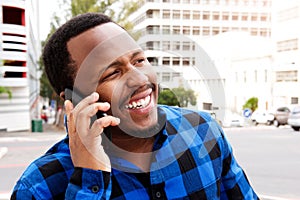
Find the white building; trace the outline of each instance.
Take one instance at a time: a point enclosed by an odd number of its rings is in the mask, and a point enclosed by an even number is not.
[[[31,119],[38,117],[37,105],[39,94],[39,83],[38,62],[41,51],[38,28],[38,0],[1,0],[0,3],[0,81],[0,87],[7,87],[12,93],[12,97],[10,100],[7,94],[0,94],[0,130],[10,131],[29,130],[31,126]]]
[[[235,90],[231,90],[230,87],[235,86],[235,76],[240,76],[236,73],[241,73],[245,77],[249,77],[248,73],[253,73],[253,70],[243,70],[237,65],[242,65],[242,69],[250,65],[242,62],[240,56],[231,53],[240,53],[240,49],[236,49],[243,47],[243,51],[247,51],[248,40],[252,40],[253,37],[269,40],[271,36],[271,28],[272,0],[259,0],[255,1],[249,0],[144,0],[137,11],[130,16],[130,20],[134,23],[135,30],[140,32],[141,36],[137,42],[146,50],[150,62],[158,68],[158,74],[161,82],[174,81],[173,75],[174,71],[179,73],[183,80],[180,80],[181,85],[189,85],[195,90],[198,96],[198,109],[215,109],[223,110],[241,111],[241,104],[245,103],[247,97],[251,95],[255,96],[255,91],[258,89],[264,90],[269,88],[258,87],[252,92],[245,94],[246,90],[240,94]],[[257,68],[262,66],[268,71],[262,70],[262,73],[271,73],[270,68],[270,64],[271,60],[269,52],[263,52],[263,59],[259,58]],[[235,32],[241,32],[242,35],[248,33],[247,37],[242,37],[247,41],[239,40],[239,44],[233,44],[236,38]],[[170,67],[170,73],[165,72],[160,72],[160,67]],[[256,59],[257,55],[251,55],[249,59]],[[261,67],[256,75],[257,79],[260,73]],[[269,96],[264,101],[269,101]],[[234,32],[230,34],[225,34],[228,32]],[[156,53],[161,50],[163,53]],[[262,90],[260,93],[265,94]]]
[[[274,41],[276,42],[274,50],[274,82],[273,89],[274,99],[274,103],[276,106],[300,104],[300,92],[299,94],[300,86],[300,29],[298,25],[300,24],[300,1],[296,0],[292,0],[286,1],[274,0],[273,28],[273,32],[272,36]]]

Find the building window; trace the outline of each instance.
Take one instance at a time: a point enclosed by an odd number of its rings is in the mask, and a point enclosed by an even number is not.
[[[184,10],[183,13],[183,19],[188,19],[189,21],[190,17],[190,11],[186,10]]]
[[[289,39],[291,40],[286,40],[277,42],[277,50],[278,52],[287,51],[298,50],[298,39]]]
[[[267,16],[266,15],[262,15],[261,17],[261,21],[267,21]]]
[[[163,41],[162,46],[163,44],[163,50],[165,50],[169,51],[171,49],[170,46],[170,41]]]
[[[239,13],[232,13],[232,19],[233,21],[237,21],[239,17],[238,14]]]
[[[154,57],[148,57],[147,59],[149,63],[153,66],[158,66],[158,58]]]
[[[163,72],[162,75],[162,81],[165,82],[169,82],[170,80],[170,73],[168,72]]]
[[[178,26],[174,26],[173,29],[173,34],[175,35],[179,35],[180,33],[180,27]]]
[[[166,35],[170,34],[170,26],[164,25],[163,24],[162,29],[163,34],[167,34]]]
[[[173,19],[180,19],[180,10],[174,10],[173,13]]]
[[[190,35],[190,27],[186,26],[184,26],[183,29],[183,34],[186,35]]]
[[[203,35],[206,36],[210,35],[210,28],[208,27],[203,27]]]
[[[173,57],[173,66],[179,66],[180,64],[180,58],[178,57]]]
[[[192,15],[194,20],[199,20],[200,18],[200,12],[198,11],[193,11],[193,15]]]
[[[213,20],[219,20],[220,16],[218,12],[213,12]]]
[[[3,24],[12,24],[25,26],[25,13],[24,9],[17,8],[13,7],[3,6]]]
[[[229,21],[229,13],[228,12],[224,12],[222,16],[222,20],[227,21]]]
[[[159,30],[160,32],[159,27],[160,26],[155,25],[157,26],[149,26],[146,28],[147,32],[147,34],[159,34]]]
[[[213,35],[216,35],[220,33],[219,27],[213,27],[212,29]]]
[[[298,97],[291,97],[291,104],[298,104],[299,100],[298,102]]]
[[[170,11],[168,10],[163,10],[163,17],[162,15],[163,19],[170,19]]]
[[[146,13],[147,18],[153,18],[153,10],[148,10]]]
[[[165,65],[169,66],[170,64],[170,57],[163,57],[162,64]]]
[[[276,82],[297,82],[298,80],[298,75],[297,70],[293,70],[289,71],[277,71],[276,74]]]
[[[184,57],[182,60],[182,65],[185,66],[189,66],[190,64],[190,62],[189,57]]]
[[[196,35],[200,35],[200,27],[193,27],[193,33],[191,34]]]
[[[255,12],[253,16],[251,16],[251,21],[257,21],[257,12],[255,15]]]
[[[242,21],[248,21],[248,14],[246,13],[242,13]]]
[[[256,28],[252,28],[251,31],[251,35],[253,36],[257,36],[258,34],[258,30]]]
[[[189,4],[190,2],[190,0],[181,0],[184,2],[182,3]]]
[[[202,19],[205,20],[210,20],[210,16],[209,12],[204,12],[203,15]]]
[[[185,51],[189,51],[190,49],[190,42],[183,42],[182,46],[182,50]]]
[[[173,41],[173,49],[171,49],[175,51],[180,50],[180,42],[178,41]]]

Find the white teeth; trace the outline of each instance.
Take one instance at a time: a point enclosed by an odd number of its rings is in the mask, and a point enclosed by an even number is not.
[[[150,97],[149,95],[143,99],[138,100],[137,102],[135,101],[131,102],[130,104],[126,105],[125,106],[126,109],[133,109],[142,108],[146,107],[149,103],[150,101]]]

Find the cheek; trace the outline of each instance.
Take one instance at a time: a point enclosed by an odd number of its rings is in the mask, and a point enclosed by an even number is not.
[[[96,92],[99,94],[99,101],[102,102],[109,102],[110,104],[111,100],[111,96],[112,94],[110,92],[111,90],[109,86],[107,85],[99,85],[97,88]]]

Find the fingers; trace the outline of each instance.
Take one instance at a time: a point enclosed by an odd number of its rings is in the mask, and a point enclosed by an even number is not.
[[[109,126],[115,126],[121,123],[119,119],[112,116],[106,116],[96,120],[90,128],[91,117],[95,116],[99,110],[105,112],[110,109],[110,104],[106,102],[97,102],[99,97],[98,93],[95,92],[85,98],[74,108],[72,102],[68,100],[65,101],[65,106],[67,117],[67,123],[68,129],[70,134],[77,132],[81,135],[86,135],[91,133],[95,136],[100,135],[103,131],[103,129]]]
[[[75,112],[79,112],[81,110],[94,103],[99,99],[99,94],[95,92],[92,93],[92,94],[86,97],[82,100],[80,102],[74,109],[75,109]]]
[[[74,114],[73,116],[72,111],[74,107],[71,101],[70,100],[66,100],[64,103],[65,107],[65,110],[67,118],[65,119],[67,119],[66,126],[67,126],[66,128],[69,135],[71,132],[71,134],[75,132],[74,118]]]
[[[101,134],[102,133],[103,133],[104,128],[108,127],[109,126],[115,126],[119,125],[120,121],[120,119],[112,116],[105,116],[107,117],[103,117],[96,120],[95,121],[92,126],[91,129],[91,133],[96,136]]]

